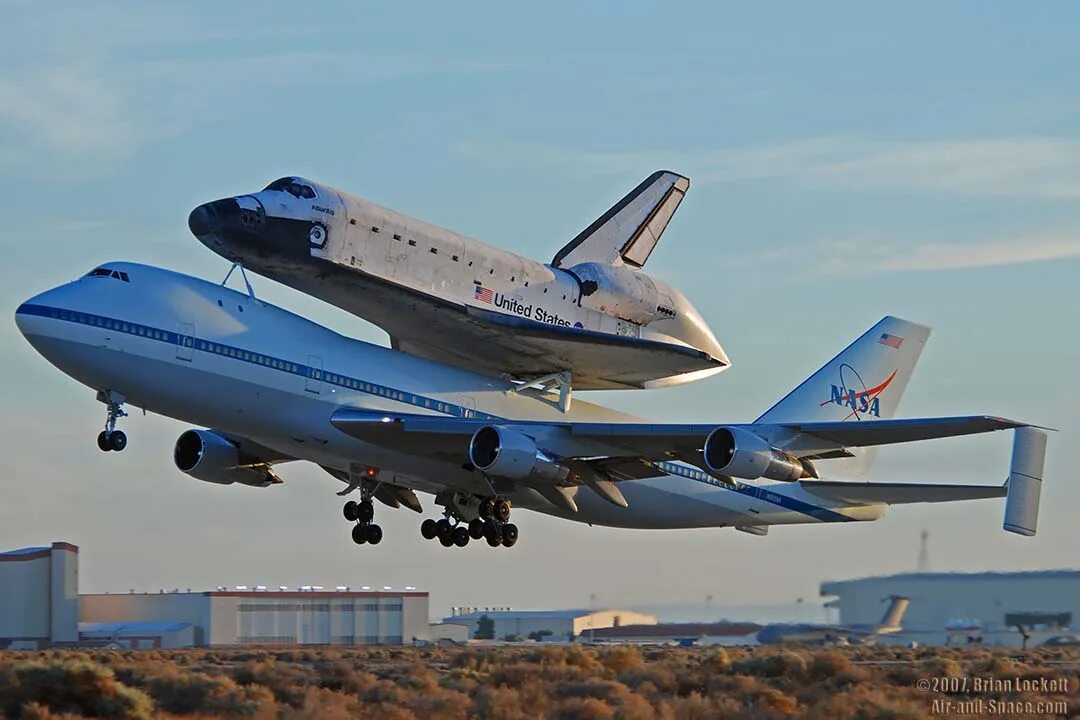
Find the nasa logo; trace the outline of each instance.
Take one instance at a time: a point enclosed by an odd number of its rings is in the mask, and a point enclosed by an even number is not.
[[[839,384],[832,384],[829,399],[819,403],[822,407],[828,404],[832,404],[847,408],[850,412],[842,420],[853,418],[860,419],[866,415],[880,418],[880,396],[889,386],[897,374],[896,369],[883,382],[873,387],[868,388],[856,370],[850,365],[845,363],[840,365],[839,372]]]

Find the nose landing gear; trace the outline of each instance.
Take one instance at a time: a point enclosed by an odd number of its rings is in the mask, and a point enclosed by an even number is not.
[[[376,484],[363,481],[360,485],[361,497],[360,502],[349,500],[343,505],[343,516],[347,521],[356,523],[351,532],[353,542],[359,545],[367,544],[376,545],[380,543],[383,537],[382,527],[374,523],[374,507],[373,500]]]
[[[113,391],[104,391],[98,393],[98,399],[107,405],[107,416],[105,428],[97,437],[97,445],[101,451],[123,451],[127,445],[127,437],[123,431],[116,429],[117,420],[122,417],[126,417],[127,413],[122,409],[125,399],[122,395]]]

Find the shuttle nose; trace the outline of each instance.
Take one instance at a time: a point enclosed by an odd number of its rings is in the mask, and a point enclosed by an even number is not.
[[[225,242],[236,239],[237,234],[259,234],[263,228],[266,219],[263,208],[256,198],[249,196],[242,196],[237,198],[229,198],[218,200],[198,206],[189,215],[188,222],[189,228],[194,235],[205,243],[209,241]]]
[[[189,215],[188,222],[190,231],[197,237],[202,237],[212,233],[217,222],[216,215],[213,208],[214,203],[207,203],[194,208]]]

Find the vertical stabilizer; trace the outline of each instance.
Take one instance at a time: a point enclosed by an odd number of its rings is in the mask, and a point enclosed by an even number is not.
[[[677,209],[689,187],[689,179],[672,171],[657,171],[647,178],[559,251],[551,262],[554,267],[568,268],[580,263],[591,262],[613,265],[625,264],[633,268],[643,267]]]
[[[887,315],[880,321],[789,393],[757,419],[757,423],[869,421],[894,417],[899,403],[930,334],[930,328]],[[828,461],[832,470],[841,470],[843,475],[856,475],[866,472],[872,461],[874,449],[852,449],[854,458]]]
[[[902,619],[910,603],[910,599],[902,596],[890,596],[890,603],[883,617],[879,626],[879,630],[884,631],[895,631],[901,629],[901,625]]]

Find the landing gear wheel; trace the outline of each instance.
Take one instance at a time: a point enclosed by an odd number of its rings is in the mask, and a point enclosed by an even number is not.
[[[503,546],[508,547],[512,547],[517,541],[519,537],[519,532],[517,526],[511,523],[509,523],[503,526],[501,534],[501,538]]]
[[[468,529],[464,526],[458,525],[453,532],[453,540],[455,545],[459,547],[463,547],[467,546],[470,540],[470,535]]]
[[[497,547],[501,545],[502,541],[500,536],[495,534],[490,535],[486,536],[486,540],[489,546],[493,547]]]
[[[504,523],[509,520],[511,509],[510,503],[504,499],[500,499],[494,502],[494,518],[500,522]]]
[[[445,534],[439,534],[439,542],[445,547],[451,547],[454,545],[454,541],[452,533]]]
[[[436,522],[436,533],[439,538],[451,535],[453,528],[449,521],[445,517]]]
[[[355,525],[352,530],[352,538],[354,542],[359,545],[364,545],[367,541],[367,533],[368,527],[363,525]]]
[[[380,543],[383,536],[383,532],[380,526],[376,524],[373,524],[366,526],[366,541],[374,546]]]
[[[363,523],[368,523],[374,518],[374,508],[373,503],[369,500],[362,500],[357,507],[357,519]]]
[[[424,539],[431,540],[437,537],[438,533],[438,529],[436,521],[430,518],[423,521],[421,527],[421,534]]]
[[[112,451],[112,448],[109,439],[108,433],[102,430],[97,437],[97,444],[100,450],[104,452]]]
[[[119,452],[125,450],[127,443],[127,439],[126,435],[123,431],[115,430],[108,434],[108,440],[111,450]]]
[[[486,520],[492,517],[494,505],[494,500],[490,498],[486,498],[480,502],[478,510],[480,518]]]
[[[343,512],[344,517],[347,521],[354,522],[358,519],[358,503],[351,500],[344,503]]]
[[[484,537],[485,529],[484,521],[478,518],[476,518],[468,523],[468,532],[471,538],[478,540]]]

